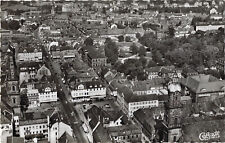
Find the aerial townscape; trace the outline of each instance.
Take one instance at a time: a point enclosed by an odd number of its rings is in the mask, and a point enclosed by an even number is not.
[[[0,109],[1,113],[0,128],[0,143],[147,143],[170,142],[225,142],[225,9],[225,0],[16,0],[1,0],[1,43],[0,54],[1,70]]]

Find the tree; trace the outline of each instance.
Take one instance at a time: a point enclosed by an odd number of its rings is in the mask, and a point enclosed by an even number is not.
[[[120,42],[124,42],[124,37],[125,36],[121,35],[119,36],[118,37],[118,41]]]
[[[139,54],[139,56],[145,56],[146,54],[146,50],[144,46],[141,46],[138,52]]]
[[[114,42],[109,38],[107,38],[105,42],[105,54],[108,59],[109,62],[113,64],[118,60],[118,54],[119,56],[118,48],[115,42]]]
[[[148,65],[149,69],[150,67],[154,67],[158,65],[152,60],[149,60]]]
[[[18,30],[20,27],[20,22],[15,20],[13,20],[8,23],[9,25],[9,29],[14,30]]]
[[[146,58],[142,56],[143,57],[140,57],[139,61],[141,62],[142,66],[142,67],[146,67],[147,61],[147,59]]]
[[[132,54],[137,54],[138,52],[138,46],[137,48],[136,44],[133,43],[130,48]]]
[[[20,97],[20,99],[21,111],[24,112],[26,111],[29,105],[29,101],[26,93],[22,93]]]
[[[85,39],[84,44],[87,46],[92,46],[94,42],[92,38],[91,37],[87,37],[89,38]]]
[[[126,36],[125,41],[127,42],[131,42],[131,37],[130,36]]]
[[[141,34],[140,33],[136,33],[136,38],[139,39],[141,38]]]
[[[175,35],[175,31],[174,27],[170,26],[169,25],[168,32],[169,37],[174,37]]]

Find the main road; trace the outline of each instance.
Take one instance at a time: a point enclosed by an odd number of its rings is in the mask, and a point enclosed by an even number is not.
[[[62,80],[61,73],[62,72],[58,64],[53,61],[50,54],[48,53],[47,48],[44,43],[40,37],[38,33],[34,33],[35,36],[43,46],[42,47],[43,55],[43,59],[45,59],[45,62],[47,66],[50,70],[52,74],[54,81],[56,84],[58,92],[58,96],[61,103],[62,103],[63,107],[68,119],[68,121],[70,125],[73,130],[76,140],[79,143],[89,143],[89,142],[82,128],[82,122],[77,112],[73,107],[73,103],[71,103],[71,99],[70,92],[66,86],[64,84]]]

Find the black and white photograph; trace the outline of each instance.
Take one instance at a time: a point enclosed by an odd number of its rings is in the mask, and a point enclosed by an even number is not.
[[[0,112],[0,143],[176,143],[225,142],[225,0],[1,0],[0,49]]]

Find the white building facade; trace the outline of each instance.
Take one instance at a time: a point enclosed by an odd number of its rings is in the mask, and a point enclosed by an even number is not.
[[[48,126],[49,122],[47,118],[46,119],[30,120],[24,121],[20,121],[19,133],[20,137],[24,137],[30,135],[36,135],[41,134],[45,137],[47,138],[48,136]]]
[[[94,83],[87,86],[88,85],[84,83],[83,85],[82,83],[78,85],[76,89],[72,89],[71,91],[71,95],[73,99],[73,102],[79,102],[86,101],[90,100],[94,98],[102,98],[106,97],[106,86],[105,88],[102,84],[96,83],[96,84]]]
[[[49,102],[56,102],[57,100],[57,91],[53,90],[49,87],[46,87],[44,91],[45,92],[40,92],[39,95],[39,101],[40,103]]]

